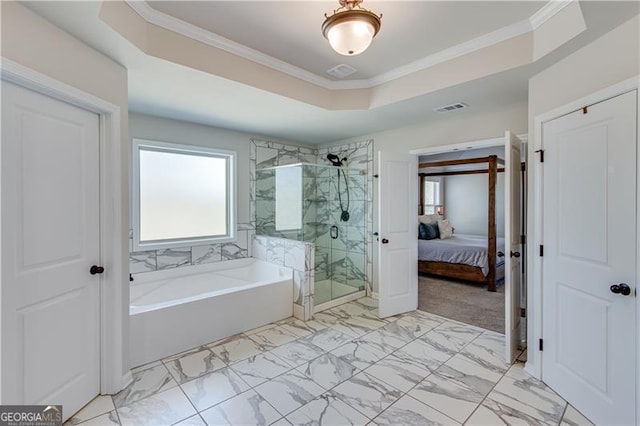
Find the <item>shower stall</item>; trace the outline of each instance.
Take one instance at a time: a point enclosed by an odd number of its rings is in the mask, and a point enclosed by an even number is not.
[[[265,168],[256,171],[256,234],[315,243],[314,277],[315,281],[314,300],[316,311],[335,305],[343,298],[364,295],[366,279],[366,171],[341,167],[341,160],[335,157],[334,166],[307,163],[303,163]]]

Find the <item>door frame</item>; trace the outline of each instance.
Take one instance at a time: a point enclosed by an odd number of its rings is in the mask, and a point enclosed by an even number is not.
[[[424,155],[431,155],[450,152],[454,152],[494,147],[495,146],[505,146],[505,135],[498,137],[466,142],[415,149],[409,151],[409,153],[417,156]],[[528,134],[517,134],[513,133],[525,146],[521,153],[526,152],[527,163],[529,153],[528,148],[529,142]],[[522,306],[522,297],[528,289],[526,272],[521,270],[521,291],[523,288],[526,290],[521,292],[521,308]],[[530,318],[528,314],[521,321],[521,328],[524,324],[528,330]],[[506,323],[507,310],[506,297],[508,296],[505,291],[505,308],[503,315]],[[527,183],[527,191],[530,189]],[[523,213],[528,215],[528,211]],[[507,225],[505,221],[505,226]],[[506,349],[506,341],[505,346]]]
[[[123,221],[120,212],[127,207],[124,203],[122,177],[128,170],[122,159],[127,153],[122,151],[121,124],[121,111],[119,106],[3,57],[0,66],[0,76],[2,80],[97,114],[99,118],[100,192],[99,204],[100,224],[100,263],[108,267],[108,272],[100,277],[100,394],[113,394],[125,387],[132,379],[127,362],[128,320],[129,310],[128,261],[128,224]]]
[[[537,344],[532,344],[542,337],[542,328],[544,313],[544,308],[542,304],[542,259],[534,248],[542,244],[543,220],[543,195],[542,186],[543,168],[535,151],[542,149],[542,129],[544,123],[581,109],[586,105],[592,105],[631,91],[640,91],[640,75],[639,75],[600,90],[547,112],[537,115],[534,119],[534,126],[535,136],[528,148],[528,177],[529,189],[528,193],[527,232],[529,236],[527,243],[527,258],[529,282],[527,289],[527,311],[530,315],[528,323],[527,340],[531,343],[528,347],[525,369],[529,374],[539,379],[542,377],[542,356]],[[640,327],[636,339],[636,396],[640,395]],[[637,200],[636,205],[637,223],[640,224],[640,174],[637,173]],[[636,297],[636,321],[640,324],[640,297]],[[640,166],[640,145],[636,131],[637,161],[636,167]],[[637,97],[637,126],[640,126],[640,96]],[[640,262],[638,262],[636,272],[636,289],[640,284]],[[636,234],[637,253],[640,253],[640,226]],[[636,419],[640,414],[640,398],[636,398]]]

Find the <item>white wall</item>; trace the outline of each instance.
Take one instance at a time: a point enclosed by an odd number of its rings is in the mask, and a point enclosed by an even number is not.
[[[473,175],[446,176],[444,180],[445,198],[445,215],[450,221],[455,229],[455,234],[487,235],[488,207],[488,178],[486,174],[477,174]],[[496,188],[496,232],[498,237],[504,237],[504,173],[498,173]]]
[[[124,374],[128,371],[128,310],[129,296],[126,277],[128,254],[126,237],[128,218],[128,184],[127,173],[128,167],[127,118],[128,94],[126,69],[45,20],[18,3],[10,1],[1,1],[0,5],[1,11],[1,56],[114,104],[120,107],[121,131],[121,179],[114,184],[119,186],[123,199],[114,200],[113,207],[122,224],[121,247],[121,265],[112,267],[113,271],[120,270],[123,293],[120,307],[122,322],[113,326],[119,328],[124,337],[122,352],[118,358],[108,361]]]
[[[537,207],[534,202],[535,184],[534,165],[538,158],[533,152],[535,148],[536,130],[534,126],[535,117],[622,81],[638,76],[640,72],[640,16],[636,16],[586,46],[563,59],[531,78],[529,82],[529,142],[528,180],[529,186],[528,237],[528,264],[533,265],[536,258],[533,248],[534,222]],[[539,294],[540,288],[534,286],[540,272],[531,266],[528,270],[528,311],[530,315],[528,330],[528,341],[534,341],[540,337],[542,316]],[[540,352],[531,350],[528,357],[527,369],[534,373],[540,374]]]

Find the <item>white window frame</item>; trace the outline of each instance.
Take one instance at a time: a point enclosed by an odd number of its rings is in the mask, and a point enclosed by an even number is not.
[[[233,151],[215,148],[181,144],[134,138],[132,138],[132,210],[133,248],[135,252],[170,248],[187,247],[198,245],[232,242],[237,241],[237,198],[236,194],[237,182],[237,173],[236,169],[237,153]],[[197,155],[224,158],[227,162],[227,198],[226,202],[227,210],[227,224],[228,234],[220,236],[207,236],[143,242],[140,241],[140,149],[171,153],[193,154]]]
[[[437,209],[444,206],[444,177],[425,176],[423,179],[425,180],[424,190],[426,193],[426,186],[427,188],[426,182],[433,182],[439,184],[439,189],[438,200],[436,200],[439,204],[426,204],[426,194],[421,194],[425,202],[423,206],[423,214],[433,214],[437,213]],[[434,213],[428,213],[427,211],[427,207],[434,207]]]

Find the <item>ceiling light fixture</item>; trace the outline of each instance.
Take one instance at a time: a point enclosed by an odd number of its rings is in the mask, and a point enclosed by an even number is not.
[[[322,25],[322,32],[324,37],[328,39],[331,46],[337,53],[347,56],[355,56],[365,51],[369,46],[375,36],[380,30],[382,14],[378,15],[360,6],[363,0],[338,0],[340,5],[338,9],[334,10],[333,15],[329,16],[325,15],[326,19]]]

